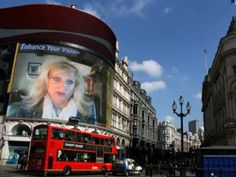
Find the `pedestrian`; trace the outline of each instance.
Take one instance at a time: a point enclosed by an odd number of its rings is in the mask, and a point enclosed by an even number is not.
[[[17,160],[16,168],[17,170],[19,165],[21,167],[22,158],[24,153],[23,151],[21,152],[19,152],[19,158],[18,156]]]
[[[27,165],[28,159],[27,152],[25,152],[22,158],[21,165],[20,169],[23,170],[25,170]]]
[[[19,157],[20,157],[17,151],[14,152],[14,157],[16,164],[16,169],[18,169],[18,165]]]

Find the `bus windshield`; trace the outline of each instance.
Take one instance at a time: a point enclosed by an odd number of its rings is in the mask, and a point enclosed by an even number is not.
[[[31,138],[36,139],[45,139],[47,136],[47,127],[38,127],[36,128],[35,129],[33,135],[33,137]]]

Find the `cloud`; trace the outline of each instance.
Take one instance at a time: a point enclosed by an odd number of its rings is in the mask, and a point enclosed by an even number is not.
[[[141,83],[141,88],[145,89],[146,91],[150,93],[151,92],[153,92],[157,90],[164,90],[166,87],[166,83],[163,81],[155,81],[151,82],[145,82]]]
[[[90,7],[92,9],[96,9],[96,14],[100,14],[99,17],[101,16],[106,17],[115,17],[113,16],[119,17],[123,17],[131,15],[140,16],[144,16],[144,11],[146,7],[150,6],[151,3],[155,1],[153,0],[128,0],[130,1],[124,0],[112,0],[114,1],[107,0],[103,0],[101,4],[101,2],[92,3],[90,4],[88,3],[86,4],[84,9],[87,9],[85,8]]]
[[[202,99],[202,93],[200,92],[196,94],[195,97],[196,98],[200,100]]]
[[[170,116],[166,116],[165,119],[166,120],[167,120],[171,122],[173,122],[174,118],[175,117]]]
[[[173,10],[169,8],[165,8],[164,10],[164,14],[167,15]]]
[[[150,76],[155,77],[160,77],[162,75],[163,71],[163,69],[161,65],[157,62],[153,60],[144,60],[146,61],[142,61],[142,63],[139,63],[135,61],[131,62],[130,63],[129,67],[131,71],[136,72],[140,72],[138,71],[146,73]]]
[[[48,4],[61,5],[63,4],[55,0],[46,0],[45,3]]]
[[[141,16],[143,15],[143,11],[146,6],[149,5],[150,2],[152,2],[152,0],[137,0],[135,1],[134,1],[133,5],[130,9],[130,13],[133,14],[141,15]]]
[[[101,16],[95,8],[89,4],[86,4],[86,5],[82,11],[83,11],[90,14],[95,16],[101,19]]]

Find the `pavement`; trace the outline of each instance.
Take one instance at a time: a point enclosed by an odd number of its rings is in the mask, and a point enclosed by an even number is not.
[[[29,172],[18,169],[16,169],[16,165],[0,165],[0,177],[28,177],[41,176],[39,175],[33,174]],[[104,175],[100,174],[90,175],[92,174],[87,174],[80,175],[82,174],[77,175],[73,174],[70,176],[74,177],[78,176],[79,177],[104,177]],[[131,176],[134,177],[149,177],[151,176],[147,174],[145,174],[145,172],[144,170],[141,176]],[[167,175],[152,174],[152,176],[151,177],[167,177]],[[108,177],[115,177],[115,175],[113,175],[110,173],[108,173]],[[123,177],[123,175],[119,175],[116,177]],[[59,176],[57,175],[47,175],[50,176]],[[62,176],[64,175],[59,175]]]
[[[15,165],[0,165],[0,177],[30,177],[39,176],[41,175],[37,175],[27,172],[28,171],[23,171],[19,169],[18,168],[17,170]],[[171,177],[171,175],[167,174],[168,173],[158,174],[157,175],[157,170],[156,172],[154,168],[152,175],[151,173],[151,176],[149,173],[145,173],[145,169],[143,172],[141,176],[131,176],[134,177]],[[86,175],[80,175],[82,174],[76,175],[73,174],[70,176],[75,177],[77,176],[82,177],[94,177],[94,176],[99,177],[103,177],[105,176],[101,174],[95,175],[88,174]],[[196,175],[189,173],[191,172],[187,172],[186,175],[186,177],[193,177]],[[108,177],[115,177],[115,176],[109,173],[108,172]],[[176,170],[175,177],[179,176],[179,172],[177,171]],[[118,177],[122,177],[122,175],[118,175]],[[49,175],[49,176],[53,176],[53,175]],[[55,176],[59,176],[57,175],[55,175]],[[62,174],[61,176],[63,176]]]

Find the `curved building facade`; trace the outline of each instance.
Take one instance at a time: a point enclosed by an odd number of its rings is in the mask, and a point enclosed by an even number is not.
[[[34,126],[48,123],[71,127],[68,123],[71,117],[79,122],[79,128],[89,132],[96,131],[99,133],[112,135],[110,128],[111,124],[112,106],[113,75],[115,63],[116,43],[116,37],[110,28],[101,20],[91,15],[73,8],[57,5],[45,5],[29,5],[0,9],[0,70],[1,74],[0,83],[0,118],[1,122],[0,127],[1,144],[0,155],[3,163],[14,164],[14,153],[19,150],[28,151],[31,136]],[[74,90],[73,97],[77,106],[78,94],[86,101],[86,106],[87,114],[70,113],[74,111],[68,111],[65,117],[46,115],[42,109],[42,113],[33,111],[29,114],[21,114],[19,113],[24,103],[24,99],[32,94],[35,83],[44,74],[45,63],[54,62],[58,61],[64,61],[69,63],[78,71],[80,82],[82,85],[80,90]],[[42,89],[39,86],[38,90]]]
[[[205,140],[204,144],[208,146],[216,145],[221,146],[236,146],[236,95],[236,43],[236,17],[233,17],[227,33],[224,37],[220,40],[218,48],[212,65],[204,79],[202,93],[202,99],[203,105],[202,110],[204,118],[204,126]]]

